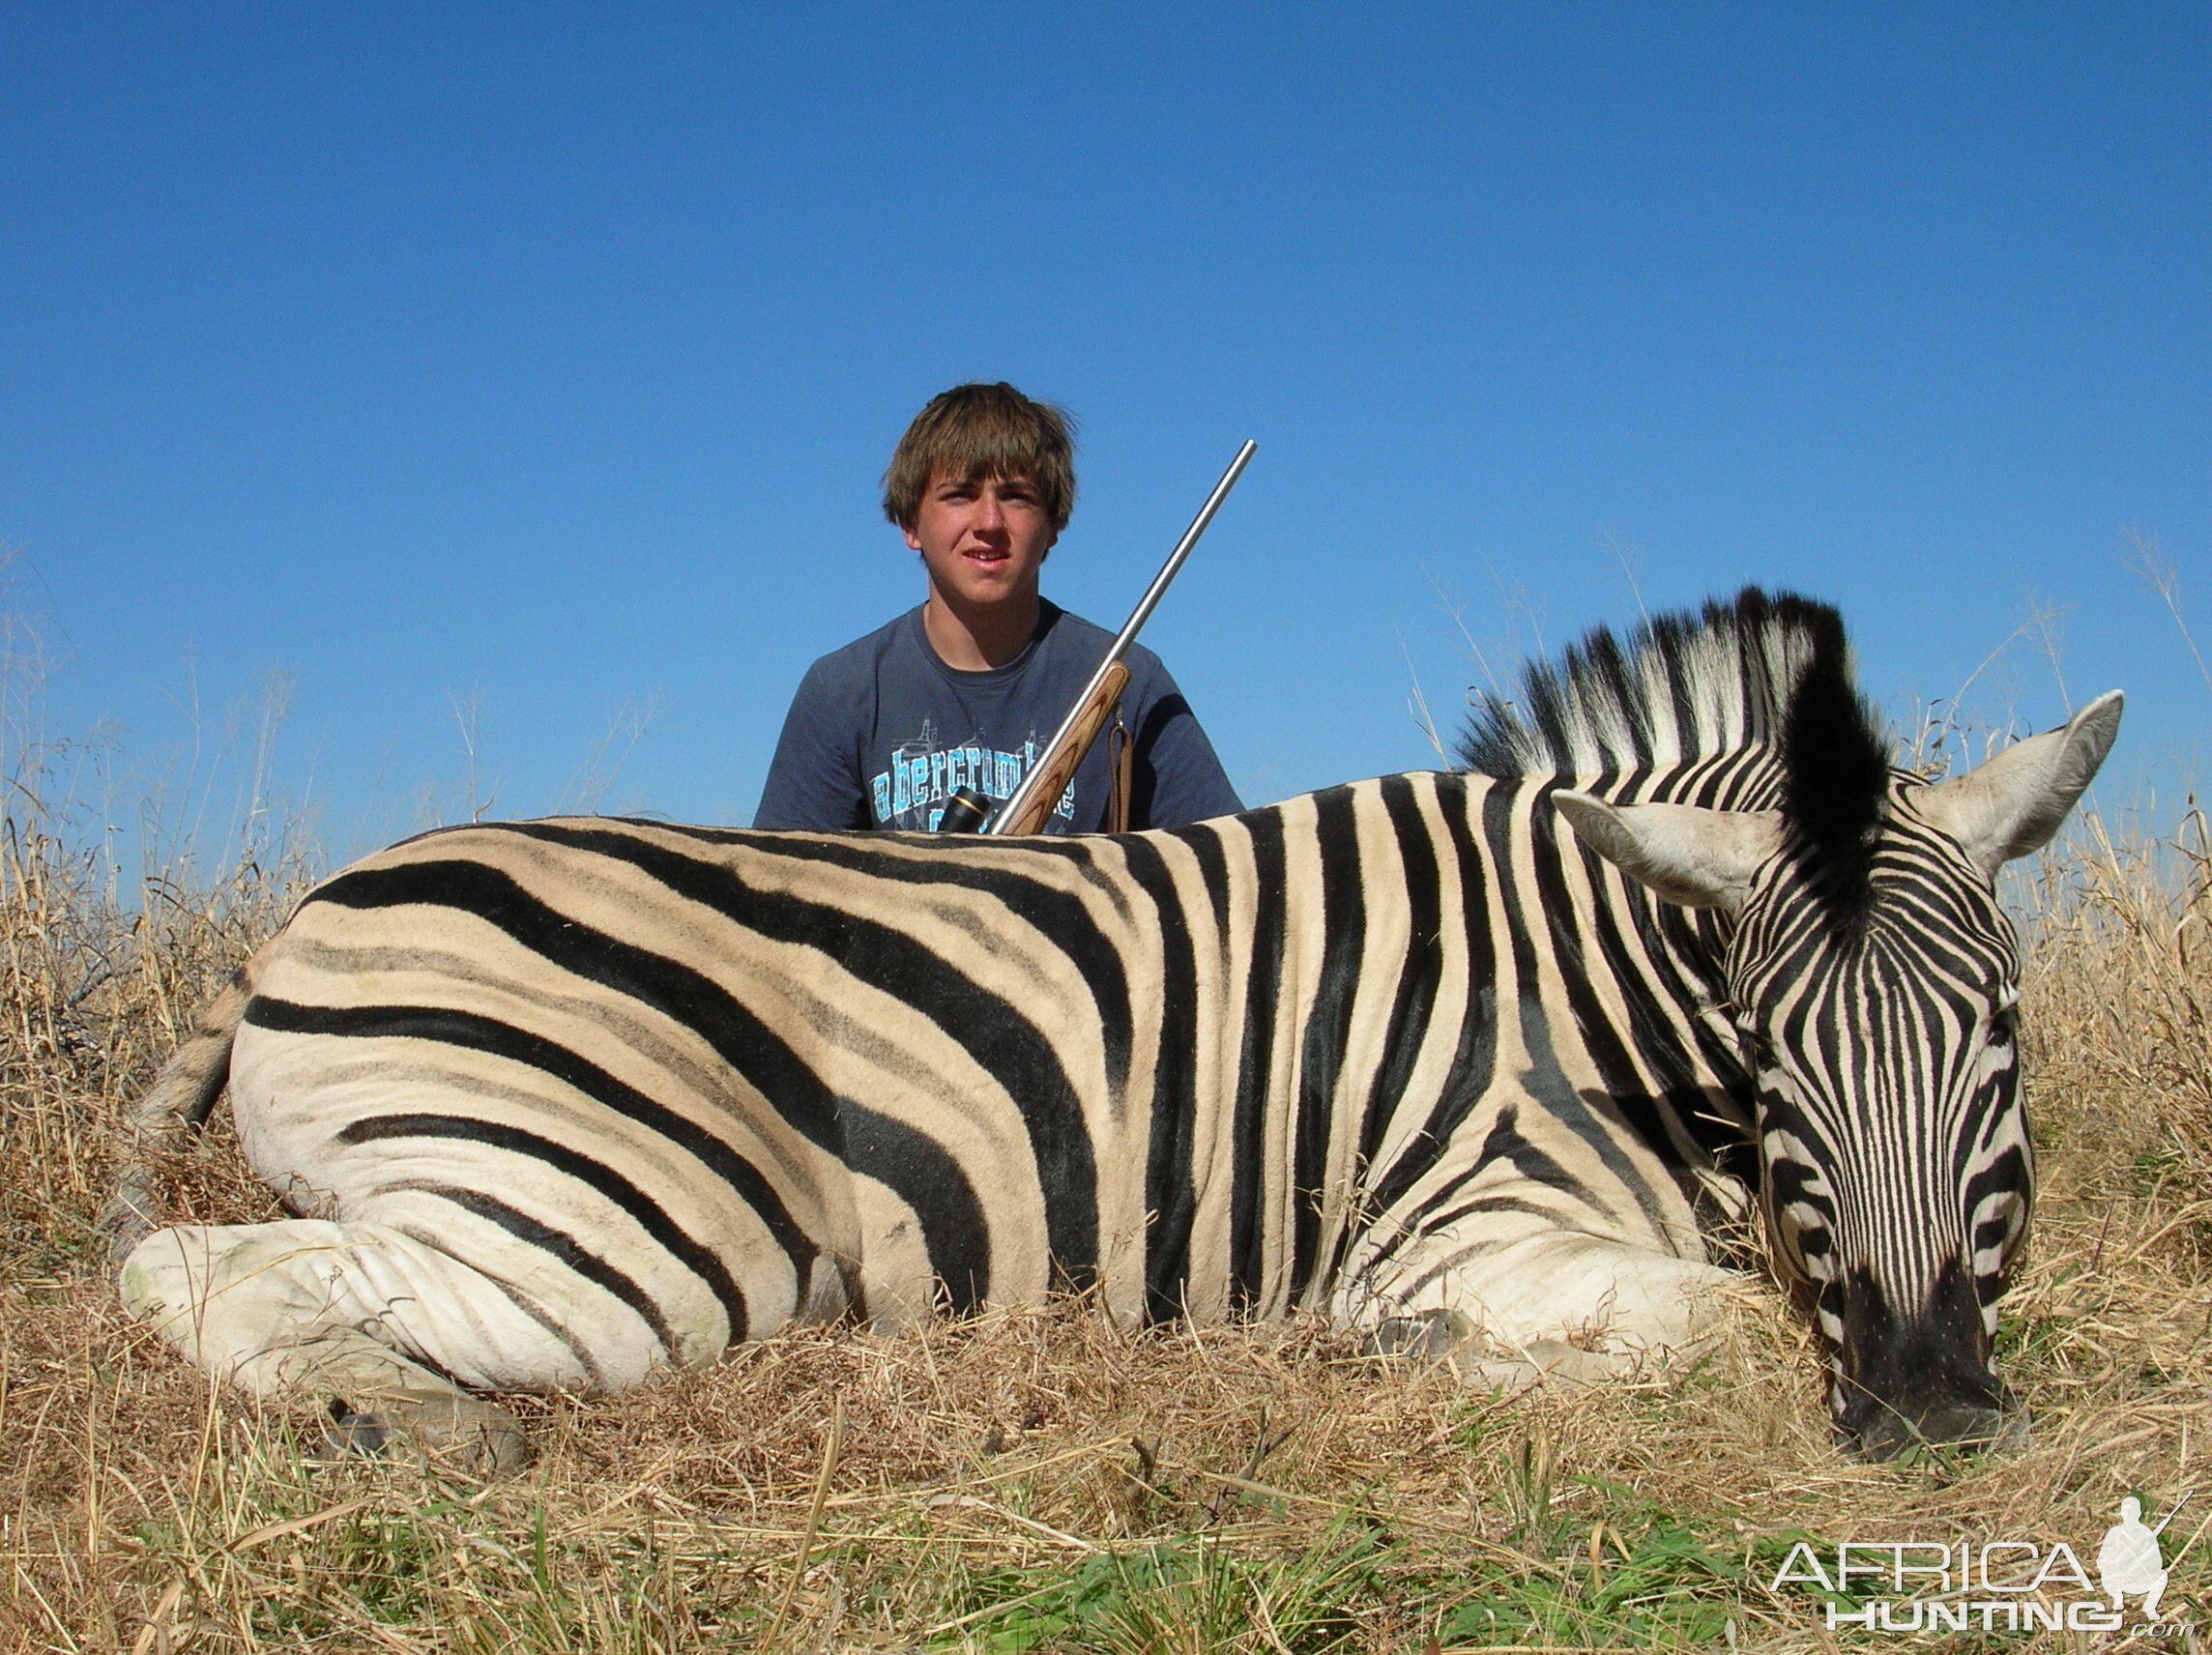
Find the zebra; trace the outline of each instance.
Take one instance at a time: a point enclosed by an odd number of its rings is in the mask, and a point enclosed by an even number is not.
[[[1776,1270],[1811,1305],[1842,1446],[1867,1457],[2001,1437],[2022,1417],[1992,1364],[1997,1299],[2028,1228],[2034,1165],[2016,1066],[2018,944],[1993,891],[1998,866],[2048,842],[2092,778],[2117,731],[2118,693],[1950,781],[1892,769],[1832,607],[1750,589],[1529,668],[1519,703],[1480,702],[1454,770],[1382,776],[1188,828],[1068,840],[759,832],[596,817],[447,828],[372,855],[315,888],[222,993],[134,1112],[140,1147],[105,1215],[126,1304],[200,1367],[253,1393],[325,1398],[343,1440],[371,1448],[395,1432],[507,1470],[528,1453],[520,1425],[482,1392],[618,1392],[793,1322],[853,1318],[882,1328],[1075,1290],[1124,1321],[1329,1315],[1379,1351],[1459,1361],[1470,1384],[1600,1378],[1695,1351],[1760,1222]],[[156,1225],[156,1152],[206,1118],[226,1083],[243,1150],[293,1216],[246,1226]]]

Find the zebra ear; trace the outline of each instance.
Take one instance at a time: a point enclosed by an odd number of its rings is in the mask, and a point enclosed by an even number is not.
[[[2116,735],[2123,704],[2122,693],[2113,690],[2085,706],[2064,728],[2018,742],[1967,774],[1925,789],[1914,801],[1932,824],[1957,839],[1985,873],[1993,877],[2003,862],[2037,850],[2050,841],[2101,767]]]
[[[1783,829],[1778,811],[1738,812],[1665,803],[1615,805],[1579,791],[1559,791],[1552,798],[1585,844],[1668,902],[1734,913],[1741,909],[1756,870],[1782,849]]]

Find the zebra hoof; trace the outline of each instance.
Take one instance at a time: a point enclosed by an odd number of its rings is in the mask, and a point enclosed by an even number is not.
[[[476,1476],[494,1481],[525,1470],[531,1458],[527,1437],[518,1421],[494,1406],[468,1398],[463,1404],[425,1409],[398,1408],[392,1410],[357,1409],[342,1402],[333,1402],[323,1438],[335,1457],[386,1458],[409,1444],[428,1458],[457,1466]]]
[[[323,1444],[330,1458],[384,1458],[392,1447],[393,1432],[389,1421],[382,1415],[356,1411],[340,1402],[334,1401],[329,1408],[329,1418],[323,1430]]]
[[[1372,1356],[1404,1358],[1421,1362],[1439,1362],[1472,1342],[1478,1329],[1470,1318],[1456,1310],[1441,1309],[1382,1320],[1366,1338],[1366,1353]]]
[[[1627,1353],[1586,1350],[1558,1340],[1531,1340],[1523,1347],[1520,1358],[1463,1360],[1459,1368],[1467,1387],[1511,1397],[1552,1382],[1572,1385],[1600,1385],[1628,1376],[1637,1359]]]

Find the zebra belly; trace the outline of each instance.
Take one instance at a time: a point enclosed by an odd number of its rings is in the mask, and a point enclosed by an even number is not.
[[[1032,1176],[950,1200],[908,1165],[898,1189],[800,1141],[765,1104],[745,1112],[689,1097],[685,1117],[702,1138],[696,1151],[510,1059],[404,1035],[344,1038],[247,1026],[233,1052],[232,1101],[242,1144],[256,1173],[300,1215],[382,1226],[422,1240],[531,1307],[604,1374],[637,1375],[639,1341],[652,1351],[644,1367],[709,1362],[735,1341],[766,1334],[793,1320],[826,1321],[856,1311],[885,1329],[910,1325],[946,1306],[1039,1301],[1056,1281]],[[889,1087],[880,1073],[852,1073],[834,1052],[819,1060],[823,1073],[876,1096],[847,1151],[892,1162],[917,1160],[923,1134],[899,1122],[895,1104],[922,1076]],[[985,1100],[958,1109],[940,1099],[926,1117],[946,1168],[989,1163],[1007,1149]],[[713,1163],[730,1158],[755,1171],[756,1187],[741,1192]],[[1125,1283],[1109,1299],[1136,1300],[1142,1259],[1113,1275]],[[1133,1224],[1115,1255],[1135,1257],[1142,1241]],[[571,1383],[548,1373],[537,1386]]]
[[[257,1174],[300,1215],[385,1227],[430,1246],[529,1307],[618,1389],[651,1367],[710,1361],[734,1340],[803,1314],[831,1318],[846,1308],[840,1259],[857,1251],[857,1217],[843,1177],[760,1178],[781,1206],[782,1234],[756,1204],[739,1200],[703,1161],[657,1135],[642,1134],[596,1101],[497,1057],[401,1037],[350,1039],[248,1027],[241,1030],[233,1060],[232,1099],[242,1144]],[[755,1171],[776,1159],[750,1144]],[[726,1153],[744,1134],[715,1135]]]

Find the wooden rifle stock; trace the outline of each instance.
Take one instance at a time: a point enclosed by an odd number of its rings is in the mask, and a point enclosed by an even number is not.
[[[1078,715],[1057,746],[1040,756],[1033,771],[1038,778],[1036,787],[1022,803],[1020,812],[993,822],[991,830],[996,833],[1032,834],[1039,832],[1063,795],[1078,767],[1113,714],[1131,676],[1125,663],[1116,660],[1078,709]]]
[[[981,829],[990,834],[1040,832],[1089,749],[1109,719],[1130,676],[1124,660],[1128,648],[1256,451],[1256,443],[1246,441],[1110,647],[1095,673],[1064,721],[1012,795]]]

